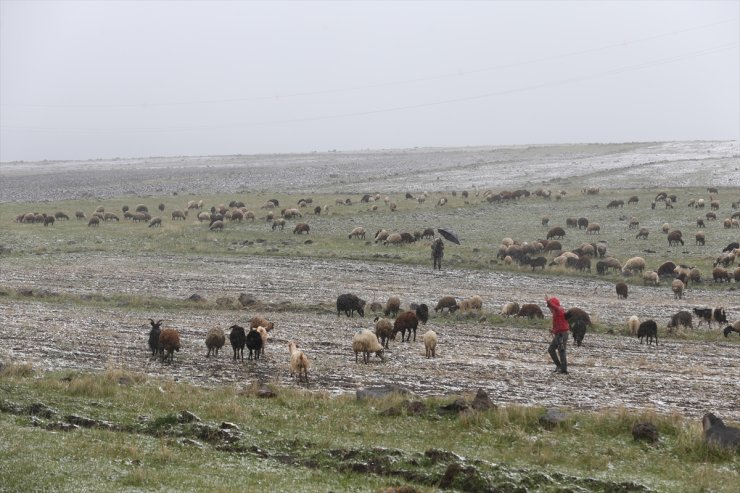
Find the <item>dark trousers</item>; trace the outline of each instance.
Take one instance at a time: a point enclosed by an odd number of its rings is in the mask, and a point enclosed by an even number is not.
[[[548,347],[548,351],[554,363],[565,372],[567,368],[566,347],[568,338],[568,332],[562,332],[554,335],[552,341]]]

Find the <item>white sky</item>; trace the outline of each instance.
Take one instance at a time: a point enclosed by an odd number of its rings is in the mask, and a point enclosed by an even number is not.
[[[740,1],[496,2],[326,2],[32,1],[0,0],[0,161],[258,153],[484,145],[675,140],[739,140],[740,131]]]

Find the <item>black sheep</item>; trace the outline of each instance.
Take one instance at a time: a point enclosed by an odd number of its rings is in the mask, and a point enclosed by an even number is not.
[[[153,319],[149,319],[151,325],[151,329],[149,335],[149,339],[148,343],[150,348],[152,352],[152,357],[163,353],[163,349],[159,346],[159,336],[160,338],[162,320],[158,320],[156,323]]]
[[[343,294],[338,296],[336,304],[337,306],[337,314],[339,317],[342,311],[349,317],[352,317],[355,310],[362,317],[364,317],[364,309],[366,302],[353,294],[349,293],[347,294]]]
[[[740,451],[740,428],[726,426],[720,418],[711,413],[708,413],[703,416],[702,422],[703,430],[705,439],[708,445],[712,446],[728,448]]]
[[[423,303],[422,303],[415,308],[415,312],[418,319],[420,321],[425,325],[429,318],[429,309],[427,305]]]
[[[714,309],[710,308],[694,308],[693,311],[699,318],[699,326],[705,321],[708,323],[710,330],[712,321],[719,323],[727,323],[726,313],[723,307],[718,307]]]
[[[637,336],[640,340],[641,345],[643,342],[643,337],[647,338],[648,344],[650,345],[654,337],[656,345],[657,347],[658,343],[657,330],[657,325],[655,321],[651,320],[648,320],[641,323],[638,328]]]
[[[244,327],[237,325],[233,325],[230,327],[231,331],[229,337],[230,342],[233,349],[233,359],[237,360],[239,355],[243,362],[243,355],[244,349],[246,342],[246,336]]]
[[[573,335],[574,341],[578,347],[580,347],[585,336],[587,325],[586,321],[581,318],[576,318],[569,322],[570,328]]]
[[[255,329],[251,329],[246,335],[246,346],[249,350],[248,360],[259,359],[260,354],[263,347],[262,337],[259,332]]]

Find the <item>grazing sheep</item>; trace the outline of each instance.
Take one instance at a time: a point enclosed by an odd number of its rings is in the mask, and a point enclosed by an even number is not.
[[[254,330],[259,333],[262,340],[262,345],[260,350],[260,354],[263,355],[265,354],[265,349],[268,338],[268,332],[265,327],[261,326],[257,326]]]
[[[574,307],[569,309],[565,313],[565,318],[569,323],[578,319],[583,320],[587,326],[593,326],[592,322],[588,313],[580,308]]]
[[[636,236],[636,239],[643,239],[647,240],[648,239],[649,231],[647,228],[640,228],[640,229]]]
[[[400,233],[390,233],[383,242],[384,246],[389,244],[394,245],[401,245],[403,242],[403,238]]]
[[[376,244],[377,243],[382,242],[386,240],[388,238],[389,234],[388,230],[383,229],[379,229],[378,231],[377,229],[375,236],[374,236]]]
[[[702,276],[701,272],[698,268],[694,267],[692,268],[691,268],[689,272],[688,277],[692,282],[697,283],[701,283],[702,281]]]
[[[90,227],[98,227],[100,222],[99,218],[96,216],[92,216],[89,220],[87,226]]]
[[[600,225],[596,223],[590,223],[586,229],[586,233],[589,234],[600,234]]]
[[[560,227],[554,227],[549,230],[546,236],[546,239],[550,239],[554,238],[561,239],[566,235],[566,233],[564,229]]]
[[[467,300],[469,303],[470,309],[475,310],[480,312],[482,309],[482,302],[483,304],[482,298],[478,295],[474,295]]]
[[[448,309],[448,313],[453,313],[460,308],[457,301],[454,297],[450,296],[443,296],[438,302],[434,309],[436,313],[441,310],[443,313],[445,308]]]
[[[396,317],[400,309],[401,302],[399,297],[395,296],[391,296],[387,301],[385,306],[384,313],[385,316],[389,316]]]
[[[632,315],[628,320],[627,326],[628,330],[628,333],[633,336],[635,336],[639,327],[640,323],[639,319],[636,315]]]
[[[377,302],[372,302],[369,306],[369,310],[374,313],[379,313],[383,311],[384,307],[381,303]]]
[[[304,233],[309,234],[310,228],[308,224],[304,223],[299,223],[294,227],[293,234],[300,234]]]
[[[666,277],[671,278],[673,277],[678,266],[675,262],[669,261],[662,263],[656,271],[661,278],[665,278]]]
[[[740,451],[740,428],[726,426],[720,418],[711,413],[708,413],[703,416],[702,423],[705,441],[711,447],[725,448]]]
[[[81,211],[76,211],[75,214],[76,219],[79,220],[85,219],[86,217],[85,213]]]
[[[632,196],[628,199],[627,204],[630,205],[634,203],[635,204],[637,204],[639,201],[639,197],[635,195],[636,196]]]
[[[200,223],[207,221],[210,221],[210,214],[207,212],[202,212],[198,214],[197,218]]]
[[[173,221],[176,220],[186,220],[187,215],[187,211],[183,212],[182,210],[173,210],[171,214],[171,218]]]
[[[693,308],[693,312],[699,318],[699,322],[697,326],[701,326],[702,322],[707,322],[710,329],[712,321],[722,324],[723,323],[727,323],[726,313],[724,307],[717,307],[713,309],[711,308]]]
[[[536,267],[540,267],[543,271],[547,263],[547,259],[541,256],[533,259],[526,255],[521,261],[521,265],[527,265],[531,266],[533,272]]]
[[[375,332],[376,336],[383,347],[389,348],[388,344],[391,339],[395,340],[395,335],[393,329],[393,324],[389,319],[377,317],[373,320],[376,322],[375,328]]]
[[[162,221],[160,217],[155,217],[150,220],[148,227],[161,227],[161,225]]]
[[[540,319],[544,318],[543,312],[540,307],[536,304],[529,303],[521,305],[521,306],[517,315],[519,317],[525,316],[531,319],[534,318],[540,318]]]
[[[677,328],[679,325],[684,327],[693,329],[693,325],[692,316],[690,312],[686,311],[680,311],[675,314],[671,316],[671,318],[667,326],[670,329]]]
[[[672,285],[671,287],[674,294],[674,299],[682,299],[682,296],[684,288],[685,287],[683,282],[679,279],[675,279],[672,281]]]
[[[269,321],[263,317],[259,316],[253,316],[249,321],[250,323],[249,328],[256,328],[261,326],[265,328],[267,332],[273,331],[274,327],[274,323]]]
[[[645,268],[646,264],[644,258],[637,256],[639,257],[633,257],[626,261],[622,269],[623,275],[632,275],[637,272],[642,273]]]
[[[641,323],[640,324],[637,330],[637,336],[639,339],[641,345],[643,342],[643,338],[647,338],[648,345],[651,345],[654,337],[656,345],[658,347],[657,326],[656,321],[650,320],[646,321]]]
[[[428,321],[429,317],[429,307],[423,303],[411,308],[415,311],[418,320],[424,324]]]
[[[413,330],[413,339],[415,342],[416,333],[418,326],[418,318],[415,312],[411,311],[407,311],[402,313],[395,319],[393,329],[393,338],[395,341],[395,336],[399,331],[402,335],[402,340],[400,342],[411,341],[411,334]],[[408,336],[406,339],[406,331],[408,331]]]
[[[310,367],[310,363],[307,357],[303,351],[297,349],[296,343],[292,341],[289,341],[288,348],[290,356],[291,376],[296,375],[299,381],[304,380],[308,383],[308,370]]]
[[[279,227],[281,231],[283,230],[286,223],[285,219],[283,218],[278,218],[273,220],[271,228],[273,231],[277,228]]]
[[[245,338],[245,342],[246,346],[249,351],[248,360],[258,360],[263,349],[263,341],[262,336],[257,329],[250,329],[247,333]]]
[[[713,267],[712,274],[714,282],[726,282],[724,281],[730,282],[730,275],[727,269],[720,267]]]
[[[660,283],[660,277],[658,273],[654,271],[647,271],[642,274],[643,285],[651,285],[658,286]]]
[[[358,238],[365,239],[366,235],[366,231],[364,227],[360,226],[354,228],[351,232],[348,237],[350,240],[353,237]]]
[[[620,282],[615,285],[615,287],[618,299],[626,299],[628,296],[628,286],[625,282]]]
[[[723,330],[724,337],[728,337],[731,332],[736,332],[740,335],[740,320],[734,323],[734,324],[726,326]]]
[[[587,229],[589,225],[589,221],[588,219],[584,217],[580,217],[577,221],[578,229]]]
[[[215,220],[217,221],[213,221],[209,227],[210,232],[211,231],[223,231],[224,226],[224,222],[221,220]]]
[[[49,216],[44,213],[43,216],[43,224],[45,227],[49,225],[54,225],[55,219],[53,216]]]
[[[358,356],[361,352],[363,355],[363,362],[368,365],[370,358],[370,354],[374,353],[383,360],[383,348],[378,341],[376,335],[370,330],[365,329],[353,335],[352,348],[355,354],[356,359],[356,363],[358,363]]]
[[[177,330],[172,328],[161,330],[159,337],[159,346],[162,353],[162,360],[165,361],[169,360],[173,362],[173,355],[174,351],[179,351],[181,347],[179,334]]]
[[[208,350],[207,355],[208,358],[213,353],[214,356],[218,356],[219,350],[224,346],[225,342],[225,338],[224,331],[220,328],[210,328],[207,334],[205,341]]]
[[[64,213],[65,212],[59,211],[55,213],[54,216],[57,220],[69,220],[69,216]]]
[[[697,245],[704,246],[705,244],[705,233],[703,232],[697,232],[695,235],[695,244]]]
[[[230,332],[229,337],[230,343],[233,349],[233,359],[236,360],[240,358],[243,362],[243,355],[244,349],[246,342],[246,335],[244,327],[237,325],[232,325],[230,328]]]
[[[673,230],[668,234],[667,238],[669,246],[678,246],[679,242],[683,247],[684,243],[684,242],[682,238],[682,232],[679,230]]]
[[[509,317],[518,315],[520,308],[518,302],[507,302],[502,308],[500,313],[505,316]]]
[[[668,234],[670,230],[671,227],[669,223],[665,223],[661,226],[661,230],[664,234]]]
[[[426,358],[436,358],[436,347],[438,340],[437,334],[433,331],[429,329],[422,337],[425,347]]]
[[[731,242],[724,248],[722,250],[723,253],[727,253],[735,250],[739,248],[740,248],[740,243],[738,242]]]
[[[343,311],[347,317],[352,317],[355,310],[362,317],[364,317],[364,309],[366,302],[355,295],[350,293],[338,295],[336,303],[338,317]]]
[[[159,338],[161,331],[161,325],[163,321],[159,319],[156,323],[153,319],[149,319],[151,327],[148,341],[149,347],[152,352],[152,356],[156,356],[158,354],[162,354],[162,349],[159,344]]]

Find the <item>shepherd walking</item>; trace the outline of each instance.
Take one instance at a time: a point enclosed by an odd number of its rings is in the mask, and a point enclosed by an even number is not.
[[[552,359],[556,366],[555,373],[568,374],[567,367],[566,347],[568,338],[569,325],[565,317],[565,313],[557,297],[546,298],[546,304],[552,314],[552,326],[551,331],[553,338],[549,346],[548,351]]]

